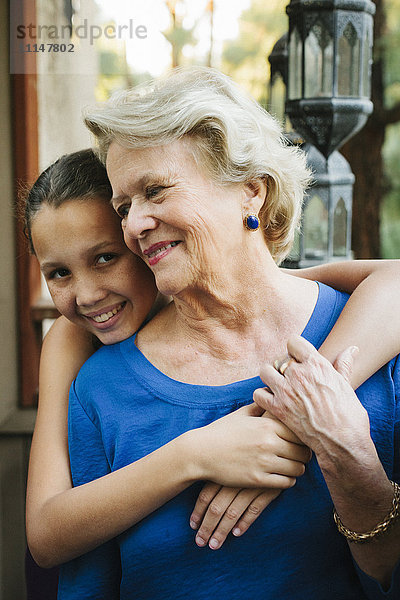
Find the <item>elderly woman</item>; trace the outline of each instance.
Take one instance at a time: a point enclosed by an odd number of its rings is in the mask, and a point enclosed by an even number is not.
[[[194,546],[186,522],[197,492],[190,487],[95,554],[87,554],[66,566],[61,578],[60,597],[109,598],[116,581],[121,598],[206,599],[222,593],[229,599],[395,598],[399,591],[399,569],[395,567],[400,555],[399,480],[399,367],[397,359],[384,366],[354,394],[347,380],[316,352],[344,308],[347,297],[331,288],[285,274],[277,266],[290,249],[299,218],[304,189],[309,177],[301,152],[284,144],[277,123],[222,74],[205,68],[177,72],[146,90],[124,92],[87,116],[87,124],[97,138],[113,189],[113,206],[121,218],[126,243],[153,271],[158,289],[174,300],[132,338],[96,353],[81,370],[70,394],[70,463],[75,485],[139,459],[179,436],[182,455],[190,452],[185,431],[196,430],[254,400],[285,424],[313,451],[313,457],[295,486],[284,490],[243,538],[229,538],[218,552]],[[186,463],[183,477],[190,482],[210,478],[211,467],[206,460]],[[205,437],[199,435],[196,452],[206,457]],[[260,487],[260,479],[250,471],[248,486]],[[96,578],[97,596],[90,596],[90,582]],[[219,481],[234,486],[234,479],[222,474]],[[287,350],[290,356],[270,367]],[[229,450],[220,442],[221,455]]]

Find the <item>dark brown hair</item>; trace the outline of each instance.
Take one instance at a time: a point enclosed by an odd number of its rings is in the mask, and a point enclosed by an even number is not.
[[[104,166],[92,149],[86,149],[62,156],[45,170],[41,174],[31,188],[25,199],[24,206],[24,231],[29,243],[32,252],[35,253],[32,240],[31,231],[32,222],[36,215],[44,204],[57,208],[68,200],[79,199],[83,200],[96,197],[109,201],[112,196],[112,189]]]

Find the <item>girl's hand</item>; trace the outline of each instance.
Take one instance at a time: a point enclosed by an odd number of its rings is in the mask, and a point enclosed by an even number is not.
[[[224,486],[208,482],[203,488],[198,498],[190,519],[190,526],[194,529],[198,529],[195,542],[200,546],[205,546],[208,542],[211,549],[216,549],[220,548],[231,531],[237,537],[245,533],[267,506],[281,493],[281,489],[251,488],[243,489]],[[273,420],[270,414],[266,411],[260,416]],[[308,451],[307,461],[311,459],[311,451]]]
[[[305,469],[304,463],[310,459],[310,452],[290,430],[280,422],[270,418],[259,418],[263,412],[257,405],[253,404],[244,407],[206,426],[186,433],[190,440],[193,465],[193,480],[206,480],[230,487],[240,487],[285,489],[293,486],[297,477],[301,476]]]
[[[208,543],[211,550],[220,548],[231,531],[237,538],[249,528],[268,505],[282,492],[278,489],[251,488],[247,489],[231,488],[213,483],[207,483],[200,493],[190,519],[190,526],[194,529],[198,529],[195,542],[198,546],[203,547]]]

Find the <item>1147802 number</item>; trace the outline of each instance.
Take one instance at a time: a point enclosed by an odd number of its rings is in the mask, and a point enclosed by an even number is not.
[[[71,43],[67,44],[62,43],[62,44],[53,43],[41,44],[31,44],[29,43],[24,46],[24,52],[74,52],[74,44]]]

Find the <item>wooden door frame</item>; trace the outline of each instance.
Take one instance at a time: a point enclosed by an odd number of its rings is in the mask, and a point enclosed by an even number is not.
[[[38,337],[38,330],[32,318],[32,307],[40,296],[41,281],[39,268],[36,260],[30,253],[28,244],[24,235],[21,221],[16,219],[16,255],[18,339],[20,404],[24,407],[30,407],[36,404],[37,400],[40,341]],[[18,73],[11,74],[13,103],[13,123],[15,194],[16,204],[21,194],[21,190],[34,182],[38,175],[39,164],[38,104],[37,91],[36,58],[34,53],[24,53],[19,57],[23,61],[19,65]],[[36,23],[36,0],[19,0],[20,19],[22,24]],[[16,51],[12,38],[10,52]]]

